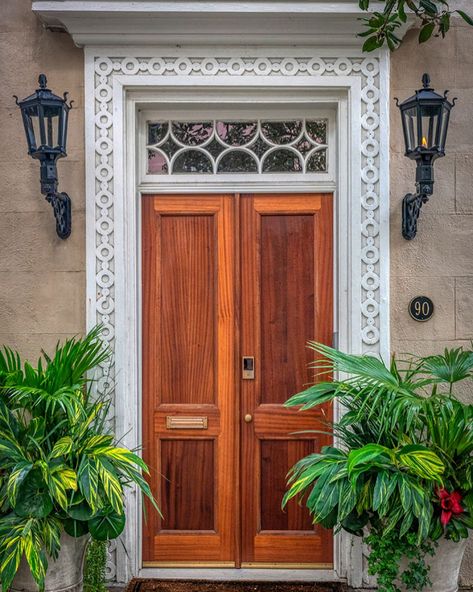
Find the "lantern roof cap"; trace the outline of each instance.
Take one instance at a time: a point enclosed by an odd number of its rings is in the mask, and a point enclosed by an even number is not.
[[[448,90],[447,89],[442,96],[430,87],[431,81],[429,74],[423,73],[422,80],[423,87],[415,91],[415,94],[404,101],[399,105],[401,108],[410,106],[419,103],[445,103],[446,105],[453,106],[447,99]]]
[[[19,106],[26,106],[41,103],[57,103],[58,105],[63,104],[70,110],[72,103],[67,104],[67,92],[61,97],[53,93],[47,86],[47,79],[45,74],[40,74],[38,78],[38,87],[35,92],[22,100],[21,101],[16,97],[16,101]]]

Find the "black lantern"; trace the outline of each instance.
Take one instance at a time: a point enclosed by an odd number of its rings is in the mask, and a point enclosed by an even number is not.
[[[407,194],[403,200],[403,207],[402,234],[405,239],[410,240],[416,236],[418,219],[422,205],[428,201],[429,197],[433,192],[434,177],[433,170],[433,164],[437,158],[445,156],[445,146],[451,109],[455,104],[456,99],[449,103],[446,90],[443,97],[430,88],[430,78],[428,74],[424,74],[422,78],[423,88],[416,91],[415,95],[398,105],[401,113],[405,145],[405,155],[417,162],[416,176],[416,194]]]
[[[65,193],[58,193],[57,160],[67,155],[66,148],[68,115],[73,103],[67,103],[67,92],[62,98],[54,94],[46,87],[47,81],[45,74],[40,74],[39,79],[39,88],[30,96],[21,101],[15,96],[16,101],[21,110],[28,147],[28,154],[40,162],[41,193],[46,196],[46,200],[53,206],[56,223],[56,231],[59,237],[63,239],[69,237],[71,230],[71,202],[69,196]]]

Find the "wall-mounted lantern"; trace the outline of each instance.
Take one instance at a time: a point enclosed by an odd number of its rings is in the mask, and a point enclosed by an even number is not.
[[[417,162],[416,176],[416,194],[409,193],[403,198],[402,217],[402,234],[405,239],[410,240],[416,236],[418,219],[422,205],[428,201],[429,197],[433,192],[434,177],[433,170],[433,164],[437,158],[445,156],[445,146],[451,109],[455,104],[456,99],[449,103],[446,90],[443,97],[430,88],[430,77],[427,73],[422,76],[423,88],[416,91],[415,95],[401,103],[396,100],[401,113],[405,145],[405,155]]]
[[[41,193],[46,196],[46,200],[52,205],[56,222],[56,232],[60,238],[67,239],[71,233],[71,202],[69,196],[65,193],[58,193],[57,159],[66,156],[66,149],[68,114],[73,102],[67,103],[67,92],[62,98],[54,94],[46,87],[47,81],[45,74],[40,74],[39,79],[39,87],[34,94],[20,101],[17,96],[14,97],[21,110],[28,147],[28,154],[40,162]]]

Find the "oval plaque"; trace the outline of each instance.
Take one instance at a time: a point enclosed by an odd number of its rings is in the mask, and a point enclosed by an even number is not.
[[[432,316],[434,312],[434,305],[431,299],[425,296],[417,296],[410,301],[409,306],[409,313],[412,318],[417,321],[422,322],[428,321]]]

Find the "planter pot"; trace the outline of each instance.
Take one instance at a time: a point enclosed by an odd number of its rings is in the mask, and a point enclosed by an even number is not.
[[[458,543],[442,538],[440,540],[434,556],[427,556],[425,560],[426,564],[430,566],[429,577],[433,585],[424,592],[458,592],[458,583],[460,568],[467,543],[467,539],[463,539]],[[408,560],[401,561],[401,570],[407,567]],[[398,587],[405,591],[403,584]]]
[[[85,536],[78,538],[71,537],[64,532],[61,537],[61,548],[58,559],[55,561],[48,557],[48,569],[45,581],[45,592],[83,592],[83,568],[86,548],[89,537]],[[17,574],[10,589],[11,592],[37,592],[38,588],[30,573],[29,567],[24,557],[23,557]]]

